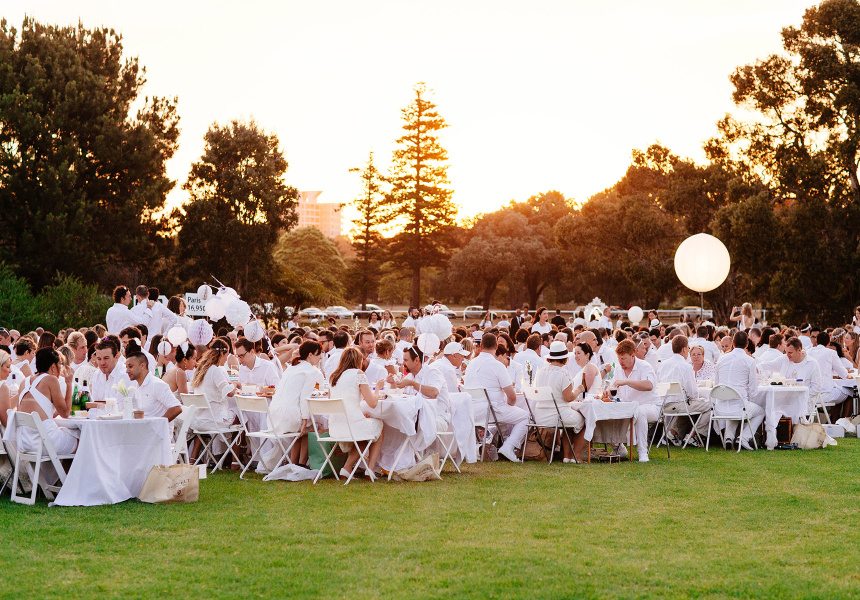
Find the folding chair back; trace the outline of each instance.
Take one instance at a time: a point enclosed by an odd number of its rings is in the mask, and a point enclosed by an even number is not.
[[[325,461],[314,480],[314,484],[318,481],[325,469],[327,463],[330,467],[332,472],[337,480],[341,478],[331,461],[331,457],[338,445],[331,442],[344,442],[353,443],[359,454],[359,458],[344,485],[351,481],[356,471],[363,462],[365,469],[370,470],[367,458],[369,454],[371,438],[355,438],[345,405],[342,398],[320,399],[309,398],[307,402],[311,420],[318,442],[325,456]],[[349,434],[348,438],[337,437],[320,438],[316,417],[329,417],[339,415],[344,416]],[[368,442],[364,450],[359,447],[358,442]],[[326,449],[325,443],[331,443],[331,450]],[[376,480],[371,474],[371,481]]]
[[[742,397],[738,390],[731,385],[721,384],[714,387],[710,396],[713,403],[713,418],[718,419],[738,419],[742,417],[744,413],[744,405]]]
[[[41,418],[38,413],[17,412],[15,421],[16,439],[18,439],[18,433],[22,427],[28,427],[34,429],[39,435],[39,446],[36,452],[24,452],[18,449],[15,462],[11,499],[15,502],[32,505],[34,504],[38,488],[42,487],[46,497],[53,500],[53,492],[57,492],[65,481],[66,473],[60,461],[61,458],[66,459],[75,457],[71,455],[58,456],[51,441],[47,436]],[[21,463],[25,464],[31,480],[31,494],[29,497],[17,495]],[[55,469],[59,478],[60,484],[55,486],[48,485],[40,473],[43,462],[51,462]],[[31,462],[35,468],[29,467]]]
[[[265,397],[237,395],[235,397],[241,423],[246,436],[254,439],[258,442],[248,463],[240,474],[240,479],[244,477],[246,471],[259,456],[265,441],[270,440],[278,445],[282,453],[282,457],[272,470],[280,467],[284,460],[291,462],[288,455],[293,446],[299,440],[300,432],[280,434],[269,428],[271,424],[269,404]],[[260,431],[250,431],[244,413],[247,412],[265,414],[268,420],[267,428]],[[288,442],[284,447],[283,438],[292,438],[292,442]]]
[[[525,386],[523,389],[524,394],[531,418],[531,422],[528,424],[527,433],[527,439],[529,429],[542,427],[537,424],[535,416],[531,409],[530,403],[534,403],[535,407],[555,409],[557,419],[554,425],[553,439],[550,448],[546,447],[540,436],[538,438],[538,442],[547,456],[549,463],[551,463],[553,459],[559,429],[562,430],[572,448],[572,442],[564,425],[560,410],[561,405],[558,400],[554,395],[551,388],[546,386],[537,387],[533,386]],[[521,459],[524,463],[525,449],[525,442],[523,445]]]
[[[173,464],[177,463],[183,456],[185,465],[190,463],[187,444],[187,437],[194,414],[197,410],[197,406],[182,406],[182,412],[179,416],[180,426],[174,429],[174,438],[172,443],[173,453]]]
[[[254,396],[242,396],[238,395],[235,397],[237,405],[240,412],[244,411],[251,412],[269,414],[269,406],[267,401],[265,398]]]
[[[239,465],[244,466],[234,449],[240,438],[241,427],[230,425],[219,425],[220,420],[216,416],[205,394],[193,393],[195,394],[180,394],[180,401],[184,406],[193,407],[199,412],[207,413],[215,426],[214,430],[198,430],[192,427],[191,432],[198,438],[203,445],[203,449],[200,453],[195,464],[208,454],[211,458],[215,459],[211,449],[213,441],[217,437],[226,445],[227,449],[215,465],[214,470],[219,470],[229,452]],[[211,436],[211,440],[207,443],[203,441],[202,435]],[[232,440],[228,440],[226,434],[232,434]]]
[[[474,401],[482,403],[485,402],[487,407],[482,418],[476,415],[475,420],[475,426],[485,429],[480,441],[481,451],[481,460],[483,463],[487,442],[487,433],[491,424],[496,427],[496,432],[503,441],[504,441],[501,431],[501,428],[489,397],[488,393],[485,388],[467,388],[462,390],[470,395]]]

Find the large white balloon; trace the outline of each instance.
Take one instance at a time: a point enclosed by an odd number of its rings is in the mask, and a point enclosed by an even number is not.
[[[688,238],[682,242],[676,251],[674,259],[675,271],[681,283],[690,289],[697,292],[708,292],[720,286],[725,280],[729,273],[731,262],[729,252],[723,243],[717,238],[705,233],[699,233]]]
[[[207,316],[214,321],[218,321],[225,316],[225,305],[222,299],[218,297],[213,297],[206,302],[204,309]]]
[[[628,319],[632,326],[638,325],[641,321],[644,316],[644,312],[642,308],[638,306],[632,306],[628,311]]]
[[[187,340],[187,334],[185,329],[179,326],[173,326],[167,333],[167,339],[173,346],[177,346]]]
[[[430,332],[426,333],[422,333],[418,338],[416,344],[423,354],[428,358],[433,356],[440,348],[440,339],[435,333]]]

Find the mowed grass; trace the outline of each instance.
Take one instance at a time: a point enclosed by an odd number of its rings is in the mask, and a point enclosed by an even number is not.
[[[318,484],[239,480],[236,473],[217,473],[202,482],[198,503],[150,506],[132,500],[120,505],[90,508],[49,508],[44,501],[31,508],[0,499],[2,571],[0,594],[3,598],[282,598],[299,597],[364,598],[847,598],[860,596],[860,479],[860,441],[850,438],[827,450],[729,453],[719,449],[675,451],[670,459],[656,449],[649,464],[586,465],[490,463],[464,466],[462,474],[446,473],[442,482],[416,483],[356,482],[346,487],[330,479]]]

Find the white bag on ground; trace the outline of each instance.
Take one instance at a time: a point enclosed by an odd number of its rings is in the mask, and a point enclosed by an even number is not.
[[[275,480],[294,481],[311,480],[315,478],[319,471],[313,469],[309,469],[288,463],[279,467],[264,477],[262,481],[271,481]]]
[[[837,445],[836,441],[827,434],[821,424],[816,423],[810,424],[796,424],[793,428],[791,443],[797,444],[799,448],[804,450],[811,449],[823,448],[829,445]]]
[[[856,425],[846,418],[839,418],[834,424],[839,425],[845,430],[846,434],[856,434]]]
[[[438,454],[432,454],[411,467],[407,469],[396,471],[391,478],[396,481],[410,481],[421,482],[433,480],[442,480],[439,471],[439,458]]]
[[[199,466],[183,464],[169,465],[157,465],[152,467],[138,496],[139,500],[149,503],[187,502],[197,502],[199,495]]]

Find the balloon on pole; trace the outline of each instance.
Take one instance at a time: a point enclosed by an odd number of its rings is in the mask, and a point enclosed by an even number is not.
[[[635,326],[639,324],[644,316],[644,312],[642,308],[638,306],[632,306],[628,311],[628,318],[631,324]]]
[[[676,251],[674,259],[674,265],[677,276],[683,285],[696,292],[703,293],[717,288],[724,282],[729,273],[731,262],[729,253],[723,242],[713,236],[703,233],[699,233],[688,238],[682,242]]]

